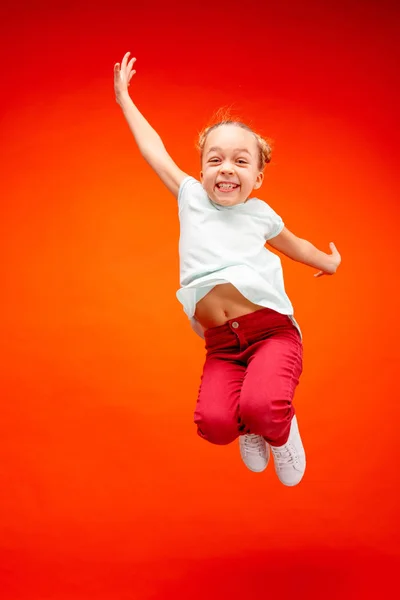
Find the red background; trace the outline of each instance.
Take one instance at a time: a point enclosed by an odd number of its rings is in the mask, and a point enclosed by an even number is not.
[[[393,375],[398,365],[398,100],[395,83],[399,58],[395,35],[400,19],[396,1],[300,2],[118,2],[73,2],[13,2],[2,14],[1,272],[0,559],[0,587],[3,600],[241,599],[249,594],[278,598],[383,598],[394,589],[399,560],[398,391]],[[233,104],[237,115],[274,141],[274,154],[260,195],[283,217],[287,227],[325,251],[333,240],[344,258],[336,276],[314,279],[314,270],[282,257],[286,286],[304,335],[304,372],[295,398],[309,465],[302,484],[290,490],[279,483],[271,466],[261,477],[248,472],[241,463],[236,443],[224,448],[209,445],[197,437],[192,417],[204,355],[202,341],[194,335],[174,293],[179,285],[177,203],[141,158],[113,95],[112,68],[128,49],[137,57],[137,74],[130,89],[135,102],[159,133],[180,168],[197,177],[199,170],[195,136],[219,107]]]

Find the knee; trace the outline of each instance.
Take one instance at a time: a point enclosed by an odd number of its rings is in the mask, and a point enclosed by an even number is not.
[[[198,434],[211,443],[219,445],[226,445],[234,441],[239,435],[237,419],[230,415],[221,414],[214,411],[208,411],[207,413],[196,411],[195,416],[195,422],[198,428]]]

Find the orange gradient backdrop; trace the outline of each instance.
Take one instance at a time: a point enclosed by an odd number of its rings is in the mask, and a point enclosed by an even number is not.
[[[394,376],[398,363],[398,132],[395,78],[399,59],[395,36],[400,12],[390,1],[342,2],[171,2],[72,2],[14,2],[2,15],[1,259],[0,593],[3,600],[241,599],[251,593],[254,597],[346,599],[384,597],[393,589],[399,556],[398,391]],[[180,168],[197,177],[199,170],[195,136],[220,106],[232,105],[237,115],[274,141],[274,154],[260,195],[282,216],[288,228],[326,252],[334,240],[344,260],[336,276],[314,279],[314,270],[282,257],[286,286],[304,335],[304,371],[295,400],[309,464],[302,484],[292,490],[280,485],[271,466],[259,477],[241,465],[237,444],[217,448],[198,438],[192,418],[204,355],[203,343],[193,332],[174,294],[179,285],[177,204],[141,157],[113,95],[112,68],[128,49],[137,57],[137,74],[130,89],[135,102],[159,133]]]

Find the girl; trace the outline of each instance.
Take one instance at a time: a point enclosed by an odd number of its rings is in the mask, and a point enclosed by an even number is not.
[[[179,245],[181,286],[177,296],[196,331],[205,338],[206,356],[195,414],[199,436],[215,444],[228,444],[238,437],[242,460],[251,471],[260,472],[266,468],[272,450],[276,472],[283,485],[292,486],[299,483],[305,471],[306,460],[292,401],[302,370],[302,339],[300,329],[293,316],[293,308],[285,292],[280,258],[265,247],[266,243],[294,260],[318,269],[316,277],[335,273],[342,260],[334,244],[330,243],[331,255],[321,252],[306,240],[298,238],[285,227],[281,217],[264,202],[249,196],[262,185],[265,165],[270,161],[270,149],[267,142],[243,123],[225,120],[205,130],[199,140],[201,163],[200,182],[189,176],[177,166],[167,152],[160,137],[141,114],[129,96],[128,87],[134,74],[135,58],[129,59],[129,52],[114,67],[115,95],[143,156],[178,201],[181,232]]]

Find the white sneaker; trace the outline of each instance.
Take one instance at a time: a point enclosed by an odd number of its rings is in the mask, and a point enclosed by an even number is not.
[[[292,419],[288,441],[283,445],[279,447],[270,446],[274,458],[275,470],[280,481],[287,486],[295,486],[300,482],[304,474],[306,466],[306,458],[298,427],[296,416]]]
[[[240,453],[243,460],[248,469],[254,472],[261,472],[265,470],[268,464],[270,456],[269,446],[262,436],[254,434],[247,434],[239,436],[239,441]]]

